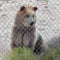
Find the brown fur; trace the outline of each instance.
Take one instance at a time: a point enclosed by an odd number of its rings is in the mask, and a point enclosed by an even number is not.
[[[37,9],[37,7],[27,6],[26,8],[25,6],[22,6],[18,12],[15,19],[15,23],[14,23],[13,31],[12,31],[12,40],[11,40],[11,47],[12,49],[16,47],[19,47],[19,46],[23,47],[23,46],[30,48],[33,50],[33,52],[35,52],[36,54],[40,54],[42,50],[42,47],[43,47],[43,43],[42,43],[43,41],[42,41],[42,38],[41,35],[37,33],[36,29],[35,24],[33,26],[29,24],[31,23],[31,20],[33,22],[34,19],[34,22],[36,22],[36,14],[35,14]],[[29,19],[26,16],[29,16],[30,15],[30,18]],[[36,36],[36,33],[37,33],[37,36]],[[30,19],[30,18],[32,18],[32,19]],[[33,16],[31,17],[31,16]],[[27,20],[29,20],[27,21]],[[30,21],[28,22],[28,21]],[[36,42],[35,41],[36,41]],[[34,42],[35,42],[35,43]]]
[[[18,12],[16,16],[14,25],[12,33],[12,37],[11,46],[12,49],[19,46],[25,46],[26,47],[33,48],[33,46],[35,35],[34,36],[35,30],[35,24],[32,28],[32,26],[29,26],[29,25],[25,19],[25,16],[28,14],[32,14],[30,15],[34,14],[34,18],[36,19],[35,12],[36,9],[37,11],[37,7],[31,7],[31,6],[24,8],[24,6],[22,7],[21,8]],[[22,44],[23,44],[24,45],[22,45]]]

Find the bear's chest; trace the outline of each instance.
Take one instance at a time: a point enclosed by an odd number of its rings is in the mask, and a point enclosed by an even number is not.
[[[31,46],[34,40],[35,35],[34,37],[34,31],[31,29],[25,29],[27,30],[23,31],[22,37],[23,45],[26,46]]]

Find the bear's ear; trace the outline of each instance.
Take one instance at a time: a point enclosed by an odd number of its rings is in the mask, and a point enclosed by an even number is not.
[[[20,11],[21,11],[25,10],[25,6],[21,6]]]
[[[38,8],[37,7],[33,7],[33,9],[35,12]]]
[[[35,12],[38,8],[37,7],[33,7],[33,9]]]

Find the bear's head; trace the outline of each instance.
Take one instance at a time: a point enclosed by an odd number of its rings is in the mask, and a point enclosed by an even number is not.
[[[37,7],[27,6],[21,6],[19,12],[18,11],[18,16],[19,18],[18,19],[20,20],[21,24],[23,24],[25,27],[34,26],[36,21],[36,12],[38,8]]]

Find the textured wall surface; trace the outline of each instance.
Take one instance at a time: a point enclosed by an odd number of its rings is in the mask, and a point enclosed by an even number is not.
[[[40,34],[42,35],[44,42],[48,42],[51,38],[59,35],[60,31],[60,14],[59,16],[60,12],[60,0],[47,0],[49,1],[45,0],[47,1],[43,0],[0,0],[0,60],[1,60],[1,59],[6,53],[7,52],[10,50],[10,44],[11,36],[11,32],[14,21],[14,20],[16,13],[19,9],[21,5],[25,4],[30,5],[28,4],[33,5],[38,7],[37,16],[37,27]]]

